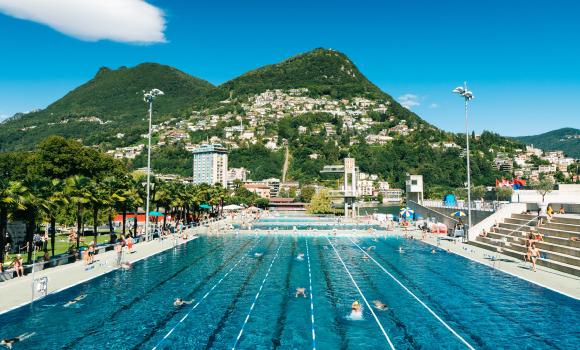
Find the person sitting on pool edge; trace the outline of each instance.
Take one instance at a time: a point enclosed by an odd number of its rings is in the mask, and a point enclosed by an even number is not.
[[[186,304],[188,305],[192,303],[193,301],[194,300],[189,301],[185,301],[181,298],[176,298],[173,304],[175,305],[173,306],[182,306]]]
[[[297,288],[296,289],[295,298],[296,296],[296,298],[301,295],[305,298],[306,298],[306,292],[305,288],[301,287]]]

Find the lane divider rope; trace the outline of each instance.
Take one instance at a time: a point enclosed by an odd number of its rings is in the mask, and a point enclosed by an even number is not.
[[[243,260],[247,258],[247,254],[245,254],[223,275],[221,279],[214,284],[204,295],[200,300],[195,303],[192,307],[180,320],[151,350],[156,350],[175,330],[179,325],[183,323],[198,306],[208,297],[210,293],[224,281],[228,276]],[[259,240],[257,240],[255,244],[251,247],[248,253],[252,251],[258,244]]]
[[[362,292],[342,258],[331,241],[328,237],[326,237],[331,246],[345,269],[353,284],[369,310],[373,316],[376,322],[387,341],[391,349],[394,350],[395,348],[391,340],[380,321],[366,298]]]
[[[316,343],[315,324],[314,313],[313,292],[312,285],[311,264],[309,255],[309,251],[308,238],[306,238],[306,248],[308,268],[309,286],[310,303],[311,319],[312,342],[312,350],[316,350]]]
[[[462,337],[452,328],[425,303],[421,300],[401,282],[387,270],[378,262],[370,255],[357,244],[353,239],[349,237],[349,240],[357,247],[368,257],[384,272],[390,277],[406,291],[417,301],[430,313],[446,328],[471,350],[475,350],[475,348],[470,344]]]
[[[252,312],[254,308],[259,297],[266,280],[268,277],[272,267],[278,256],[281,246],[281,242],[276,251],[276,253],[270,264],[265,276],[263,280],[248,312],[241,328],[236,339],[234,344],[231,349],[235,350],[237,345],[240,340],[243,333],[245,327],[250,318]]]

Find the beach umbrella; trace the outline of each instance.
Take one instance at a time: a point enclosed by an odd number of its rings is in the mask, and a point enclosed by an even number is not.
[[[160,212],[156,211],[150,211],[149,214],[149,216],[158,217],[162,217],[164,214]]]
[[[414,212],[415,211],[407,207],[400,209],[400,216],[404,218],[409,218],[413,216]]]
[[[199,207],[202,209],[210,209],[213,207],[207,204],[201,204]]]
[[[253,212],[257,212],[263,210],[259,208],[254,206],[252,206],[250,207],[246,210]]]
[[[467,216],[464,212],[460,211],[457,211],[451,214],[451,215],[455,217],[463,217]]]
[[[223,207],[224,210],[239,210],[244,208],[238,205],[232,204],[233,205],[228,205]]]

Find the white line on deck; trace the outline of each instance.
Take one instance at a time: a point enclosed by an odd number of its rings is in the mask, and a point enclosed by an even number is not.
[[[244,322],[236,338],[234,345],[232,346],[232,350],[236,350],[235,349],[243,333],[245,327],[248,321],[249,320],[255,304],[259,298],[260,292],[262,289],[274,263],[278,256],[279,251],[281,247],[281,242],[278,247],[275,255],[271,262],[264,278],[262,282],[258,292],[256,294],[254,300],[250,309],[248,312]]]
[[[312,285],[311,264],[309,255],[309,251],[308,238],[306,238],[306,248],[308,268],[309,285],[310,303],[311,318],[312,342],[312,350],[316,350],[316,344],[315,325],[314,315],[313,292]]]
[[[349,237],[349,240],[357,247],[378,266],[384,272],[389,276],[406,291],[426,309],[446,328],[471,350],[475,350],[473,346],[471,345],[453,329],[440,317],[428,306],[404,285],[394,276],[388,271],[378,262]]]
[[[395,350],[395,348],[384,328],[371,306],[354,279],[351,273],[338,252],[328,237],[326,237],[331,246],[342,264],[355,287],[365,303],[367,307],[373,316],[376,322],[387,341],[391,349]]]
[[[168,338],[181,323],[188,318],[191,313],[200,305],[215,288],[219,286],[228,275],[247,257],[247,254],[244,254],[222,277],[219,281],[215,283],[209,291],[204,294],[204,295],[180,320],[151,350],[156,350],[161,343]],[[259,241],[258,239],[255,244],[251,247],[248,253],[252,251],[258,243]]]

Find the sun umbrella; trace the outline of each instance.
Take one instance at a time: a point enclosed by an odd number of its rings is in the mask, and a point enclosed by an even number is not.
[[[247,210],[253,212],[255,212],[263,210],[259,208],[254,206],[249,207]]]
[[[207,204],[201,204],[199,207],[202,209],[210,209],[213,207]]]
[[[243,208],[244,207],[242,207],[238,205],[232,204],[233,205],[228,205],[223,207],[224,210],[239,210]]]
[[[463,212],[461,211],[457,211],[451,214],[451,215],[455,217],[464,217],[467,215]]]
[[[400,212],[400,216],[404,218],[408,218],[413,216],[414,212],[415,211],[407,207],[404,208],[401,208]]]
[[[164,214],[160,212],[156,211],[150,211],[149,214],[149,216],[160,217],[162,217]]]

